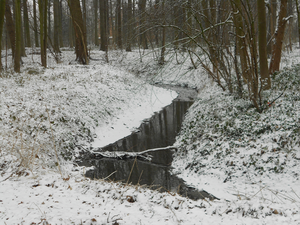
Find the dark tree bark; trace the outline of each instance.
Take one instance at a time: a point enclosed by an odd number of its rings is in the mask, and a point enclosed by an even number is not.
[[[144,49],[148,49],[148,45],[146,33],[146,0],[139,0],[139,4],[140,18],[140,43],[143,47]]]
[[[63,17],[62,4],[62,0],[60,0],[59,3],[59,34],[58,32],[59,38],[60,47],[64,47],[63,36],[62,32],[63,28],[62,30]]]
[[[21,26],[22,22],[21,17],[21,0],[16,0],[14,1],[15,5],[15,26],[15,41],[16,45],[15,47],[14,66],[14,71],[19,73],[20,72],[21,56],[21,31],[22,27]]]
[[[59,0],[54,0],[53,2],[54,18],[54,29],[53,44],[54,52],[56,53],[60,53],[59,35],[60,30],[59,27],[60,20],[59,9]]]
[[[68,31],[69,39],[69,45],[72,49],[74,46],[75,39],[74,36],[75,36],[74,33],[73,21],[71,15],[70,11],[68,15],[69,33]]]
[[[300,13],[298,0],[295,0],[296,2],[297,17],[297,20],[298,24],[297,22],[298,26],[298,32],[299,46],[300,48]]]
[[[133,20],[132,22],[133,18],[132,5],[132,0],[128,0],[127,11],[127,36],[126,51],[131,51],[131,47],[133,28],[132,30],[133,26]]]
[[[35,47],[39,47],[39,43],[38,32],[37,17],[36,8],[36,0],[33,0],[33,15],[34,19],[33,17],[34,27],[34,33],[35,43]]]
[[[86,28],[86,18],[87,20],[86,11],[86,0],[82,0],[82,8],[83,22],[84,27]]]
[[[28,9],[27,0],[23,0],[23,14],[24,28],[25,46],[27,47],[31,47],[31,42],[30,33],[29,24],[28,13]]]
[[[93,1],[94,13],[94,43],[97,47],[99,45],[98,32],[98,1],[100,0],[95,0]]]
[[[10,6],[8,1],[6,1],[5,12],[6,24],[6,28],[8,32],[9,37],[11,45],[13,59],[15,55],[15,25],[12,14]]]
[[[271,88],[271,83],[270,76],[268,71],[267,52],[267,34],[266,30],[267,26],[266,17],[265,0],[257,0],[258,18],[258,30],[259,58],[260,71],[261,79],[261,83],[263,90],[267,90]]]
[[[163,20],[162,35],[161,52],[159,63],[159,64],[163,65],[165,62],[165,56],[166,46],[165,48],[166,42],[166,26],[165,28],[166,23],[165,6],[165,0],[162,0],[162,6]]]
[[[0,74],[2,70],[1,52],[2,48],[2,37],[3,27],[4,21],[5,11],[5,7],[6,1],[4,0],[0,0]]]
[[[80,1],[78,0],[68,0],[68,4],[69,6],[72,19],[75,33],[75,46],[76,60],[83,64],[87,64],[89,63],[87,47],[86,28],[84,25],[84,21],[80,5]]]
[[[277,29],[275,35],[275,42],[274,47],[272,51],[272,57],[270,62],[269,73],[272,74],[277,71],[279,71],[281,58],[282,48],[282,43],[283,41],[285,28],[287,20],[286,21],[287,7],[287,0],[281,0],[280,10],[279,13],[278,24]]]
[[[119,49],[122,49],[122,21],[121,4],[121,0],[117,0],[116,3],[116,8],[117,24],[117,45]]]
[[[48,2],[47,13],[48,17],[47,21],[48,23],[47,27],[48,29],[47,34],[48,38],[50,41],[51,44],[52,40],[51,41],[52,37],[51,22],[51,0],[47,0]]]
[[[270,40],[274,38],[274,36],[276,28],[276,23],[277,5],[277,0],[270,0],[269,15],[270,20],[269,21],[269,37],[268,39]],[[271,55],[272,53],[272,51],[274,43],[275,42],[269,41],[269,43],[267,47],[268,54]]]
[[[48,33],[47,24],[47,14],[48,0],[39,0],[39,5],[40,23],[40,35],[41,53],[41,60],[42,66],[47,67],[47,40],[48,36],[47,31]]]
[[[100,33],[101,41],[100,50],[107,52],[108,50],[108,31],[107,27],[108,9],[108,4],[107,0],[100,0]]]

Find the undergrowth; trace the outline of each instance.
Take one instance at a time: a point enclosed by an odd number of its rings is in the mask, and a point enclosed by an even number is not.
[[[95,69],[93,66],[87,67],[75,65],[70,67],[69,64],[67,68],[61,67],[44,69],[37,66],[33,67],[27,66],[22,73],[18,74],[11,72],[5,72],[0,78],[0,167],[7,171],[9,163],[14,167],[18,166],[32,169],[37,161],[45,167],[55,167],[59,165],[56,155],[56,149],[61,163],[65,160],[71,160],[80,149],[87,148],[95,136],[95,128],[103,124],[111,118],[115,116],[122,104],[127,105],[130,97],[136,90],[135,86],[140,86],[139,81],[134,81],[125,73],[128,76],[120,76],[112,71],[107,67],[103,66],[99,69]]]
[[[299,164],[300,156],[300,91],[300,65],[296,65],[290,69],[285,69],[281,72],[275,75],[272,80],[272,90],[267,93],[265,97],[271,102],[279,96],[281,96],[270,106],[266,105],[266,109],[262,113],[258,113],[248,100],[237,98],[227,93],[220,91],[217,87],[211,88],[201,95],[191,108],[187,116],[180,135],[176,143],[179,147],[177,158],[185,157],[185,168],[200,174],[211,173],[212,170],[222,171],[225,177],[224,182],[228,181],[234,176],[248,176],[250,172],[260,176],[266,172],[277,173],[282,173],[288,169],[293,176],[298,176],[299,171],[293,168]]]

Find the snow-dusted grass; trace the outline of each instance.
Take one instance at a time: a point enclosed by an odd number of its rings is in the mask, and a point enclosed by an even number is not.
[[[0,224],[7,224],[189,224],[299,224],[300,219],[299,166],[299,83],[298,66],[278,75],[273,82],[275,89],[266,94],[270,100],[274,99],[288,86],[283,96],[277,100],[274,106],[265,110],[263,114],[257,113],[247,100],[236,99],[213,85],[201,68],[194,69],[184,53],[168,54],[165,67],[157,65],[156,57],[158,53],[148,51],[142,52],[142,61],[138,50],[129,53],[117,51],[109,52],[109,64],[104,63],[104,54],[97,51],[91,51],[91,57],[100,61],[92,60],[89,66],[78,65],[72,61],[75,57],[72,51],[65,49],[62,54],[62,63],[58,64],[49,56],[49,68],[43,69],[38,63],[39,55],[30,55],[23,59],[25,63],[21,74],[3,73],[0,78]],[[77,166],[66,160],[74,157],[80,149],[88,149],[94,139],[103,144],[105,140],[113,136],[117,138],[121,131],[125,135],[136,127],[135,123],[145,117],[167,104],[177,95],[149,85],[145,80],[151,83],[170,83],[176,85],[195,87],[199,90],[199,98],[189,111],[181,133],[177,140],[176,144],[180,149],[173,164],[176,173],[190,184],[199,189],[204,189],[222,199],[214,202],[203,200],[193,201],[170,193],[160,193],[139,187],[108,182],[101,180],[89,180],[83,176],[87,168]],[[296,81],[293,89],[288,85]],[[285,56],[285,61],[289,62],[289,56]],[[292,64],[296,64],[296,54]]]

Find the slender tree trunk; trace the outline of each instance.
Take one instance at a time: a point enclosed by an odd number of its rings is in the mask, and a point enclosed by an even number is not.
[[[16,0],[14,1],[15,5],[15,24],[16,22],[15,29],[15,38],[16,38],[15,42],[16,44],[14,62],[14,71],[19,73],[20,72],[21,56],[21,27],[22,22],[21,17],[21,0]]]
[[[294,12],[293,3],[295,1],[291,0],[288,0],[287,7],[288,11],[287,9],[287,17],[291,16],[288,22],[288,29],[289,45],[289,49],[291,53],[293,49],[293,47],[292,39],[293,33],[294,17],[293,16]]]
[[[11,9],[7,0],[5,10],[6,25],[6,28],[8,32],[9,37],[12,51],[12,55],[14,59],[15,53],[15,45],[16,41],[15,34],[15,25],[12,14]]]
[[[47,12],[48,16],[47,23],[48,21],[47,29],[48,27],[47,35],[50,41],[50,44],[52,39],[51,23],[51,0],[47,0],[48,2]]]
[[[117,24],[117,45],[119,49],[122,49],[122,21],[121,4],[121,0],[117,0],[116,4],[116,8]]]
[[[270,76],[268,71],[267,52],[267,38],[266,40],[267,35],[266,28],[267,28],[266,17],[265,0],[257,0],[258,18],[258,38],[259,44],[259,63],[260,67],[261,83],[263,89],[266,90],[271,88],[271,83]]]
[[[20,8],[21,12],[21,30],[20,28],[21,36],[21,57],[26,57],[25,44],[25,39],[26,37],[24,35],[24,30],[23,21],[24,23],[22,16],[22,11]],[[21,0],[20,3],[20,7],[23,8],[23,5]],[[15,8],[14,6],[14,10],[16,10]]]
[[[60,47],[64,47],[63,37],[62,30],[63,30],[62,27],[63,18],[62,5],[62,0],[60,0],[59,3],[59,30],[58,34],[59,38],[59,43]]]
[[[240,58],[242,73],[244,80],[247,84],[251,79],[251,76],[249,72],[248,63],[247,58],[249,58],[247,51],[247,47],[245,39],[245,35],[243,21],[242,16],[240,11],[239,11],[241,7],[241,4],[239,0],[233,0],[233,4],[232,5],[234,13],[234,25],[236,30],[237,42],[237,48]]]
[[[140,42],[144,49],[148,49],[148,46],[146,32],[146,0],[139,0],[140,19]]]
[[[86,27],[84,25],[84,21],[80,5],[80,1],[78,0],[68,0],[68,4],[70,9],[74,29],[75,33],[75,46],[76,58],[80,63],[84,64],[88,64],[89,62],[87,47]]]
[[[107,0],[100,0],[100,33],[101,41],[100,50],[107,52],[108,50],[108,31],[107,26],[108,8],[108,4]]]
[[[74,41],[75,43],[74,39],[75,40],[74,36],[74,32],[73,21],[71,15],[71,13],[69,13],[69,33],[68,31],[69,35],[69,44],[72,49],[74,46]]]
[[[159,63],[159,64],[163,65],[165,62],[165,56],[166,46],[165,48],[166,42],[166,26],[165,28],[166,22],[165,5],[165,0],[162,0],[162,6],[163,20],[162,35],[161,52]]]
[[[48,33],[47,24],[47,14],[48,0],[39,0],[39,6],[40,24],[40,35],[41,53],[41,60],[42,66],[47,67],[47,38],[48,36],[47,31]]]
[[[277,0],[270,0],[270,23],[269,21],[270,33],[269,40],[272,40],[274,37],[276,27],[276,23],[277,7]],[[269,41],[268,48],[267,48],[269,56],[270,55],[272,54],[273,45],[274,45],[273,41]]]
[[[282,49],[282,43],[283,41],[285,28],[287,20],[286,21],[287,7],[287,0],[281,0],[280,10],[279,13],[278,24],[277,29],[275,35],[275,41],[274,48],[272,52],[272,57],[270,62],[269,73],[272,74],[280,69],[280,65]]]
[[[299,44],[299,48],[300,46],[300,13],[298,0],[295,0],[296,2],[297,17],[298,25],[298,32]]]
[[[4,21],[5,11],[5,7],[6,1],[4,0],[0,0],[0,74],[2,70],[1,51],[2,53],[2,39],[3,27]]]
[[[33,15],[34,19],[33,17],[34,27],[34,33],[35,43],[35,47],[39,47],[39,43],[38,32],[37,17],[36,8],[36,0],[33,0]]]
[[[127,21],[127,42],[126,51],[131,51],[132,34],[133,32],[132,28],[133,26],[132,7],[132,0],[128,0],[127,12],[128,16]]]
[[[54,34],[53,38],[54,38],[53,44],[54,52],[56,53],[60,53],[59,38],[59,22],[60,24],[59,17],[60,17],[59,14],[59,0],[55,0],[53,1],[54,17]]]
[[[99,45],[98,32],[98,1],[100,0],[95,0],[93,1],[94,13],[94,43],[97,47]]]
[[[86,21],[87,17],[86,8],[86,0],[82,0],[82,13],[83,21],[83,25],[86,29]]]
[[[30,33],[29,24],[28,13],[28,9],[27,0],[23,0],[23,18],[24,22],[25,44],[26,47],[31,47],[31,42]]]

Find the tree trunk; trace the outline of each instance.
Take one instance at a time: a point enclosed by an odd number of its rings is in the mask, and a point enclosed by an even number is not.
[[[270,36],[269,40],[272,40],[274,37],[276,27],[276,23],[277,7],[277,0],[270,0],[270,20],[269,24],[270,30]],[[273,45],[274,45],[273,41],[269,41],[268,48],[268,54],[271,55],[272,53]]]
[[[100,0],[95,0],[93,1],[94,13],[94,43],[97,47],[99,45],[98,32],[98,1]]]
[[[23,22],[22,13],[22,9],[20,9],[21,11],[21,30],[20,28],[21,36],[21,57],[26,57],[25,46],[25,42]],[[20,7],[23,8],[23,5],[21,0],[20,3]],[[14,7],[14,11],[16,10],[15,8],[15,4]]]
[[[59,30],[60,32],[59,25],[60,22],[59,17],[60,19],[59,10],[59,0],[54,0],[53,4],[54,16],[54,34],[53,38],[54,38],[53,44],[54,52],[56,53],[60,53],[59,35]]]
[[[6,28],[8,32],[9,37],[11,45],[13,59],[15,55],[15,25],[12,14],[11,9],[7,0],[5,10],[6,25]]]
[[[166,46],[165,48],[166,42],[166,26],[165,28],[166,23],[165,6],[165,0],[162,0],[162,6],[163,20],[162,35],[161,52],[159,63],[159,64],[163,65],[165,62],[165,56]]]
[[[131,51],[131,45],[132,39],[131,41],[133,31],[132,26],[133,28],[133,23],[132,6],[132,0],[128,0],[127,11],[127,39],[126,50],[127,52]]]
[[[83,21],[83,25],[86,29],[86,18],[87,20],[86,13],[86,0],[82,0],[82,13]]]
[[[100,50],[107,52],[108,50],[108,39],[107,26],[108,8],[108,4],[107,0],[100,0],[100,33],[101,41]]]
[[[59,38],[59,45],[60,47],[64,47],[63,38],[62,29],[63,31],[62,26],[63,17],[62,6],[62,1],[63,0],[59,1],[59,30],[58,34]]]
[[[267,35],[266,28],[267,28],[266,17],[265,0],[257,0],[258,18],[258,31],[259,57],[260,73],[261,79],[261,83],[263,90],[267,90],[271,88],[271,83],[270,76],[268,71],[267,52],[267,38],[266,40]]]
[[[296,6],[297,14],[298,28],[298,32],[299,44],[299,48],[300,46],[300,13],[298,0],[296,0]]]
[[[68,0],[68,4],[70,9],[74,29],[75,33],[75,44],[76,60],[83,64],[87,64],[89,63],[87,47],[86,28],[84,25],[84,22],[79,0]]]
[[[48,38],[47,31],[48,33],[47,24],[47,14],[48,0],[39,0],[39,6],[40,24],[40,35],[41,53],[41,60],[42,66],[47,67],[47,36]]]
[[[28,13],[28,9],[27,0],[23,0],[23,14],[24,26],[24,30],[25,36],[24,34],[25,40],[25,46],[27,47],[31,47],[31,42],[30,33],[29,24]]]
[[[146,32],[146,0],[139,0],[140,19],[140,43],[143,47],[144,49],[148,49],[148,46]]]
[[[50,41],[51,44],[52,35],[51,26],[51,0],[46,0],[48,1],[48,5],[47,9],[48,19],[47,18],[48,26],[47,24],[48,28],[48,32],[47,35]]]
[[[34,19],[33,17],[34,22],[33,20],[34,24],[34,33],[35,43],[35,47],[39,47],[39,43],[38,32],[37,17],[36,8],[36,0],[33,0],[33,15]]]
[[[70,11],[68,15],[69,16],[68,18],[69,22],[68,20],[69,28],[69,33],[68,31],[69,37],[69,44],[72,49],[74,46],[74,41],[75,43],[74,39],[75,41],[74,35],[74,31],[73,22]]]
[[[2,51],[2,39],[3,27],[4,21],[5,11],[5,7],[6,1],[4,0],[0,0],[0,74],[2,70],[1,51],[2,53],[1,49]]]
[[[122,21],[121,4],[121,0],[117,0],[116,4],[116,8],[117,24],[117,45],[119,49],[122,49]]]
[[[19,73],[20,72],[21,56],[21,27],[22,22],[21,17],[21,0],[16,0],[14,1],[15,5],[15,39],[16,37],[15,41],[16,45],[15,47],[14,66],[14,71]]]
[[[282,42],[283,42],[285,26],[287,21],[285,17],[286,17],[287,11],[287,0],[281,0],[280,10],[279,13],[278,24],[277,29],[275,35],[275,42],[274,47],[272,51],[272,57],[270,62],[269,73],[272,74],[280,69],[280,65],[282,49]]]

